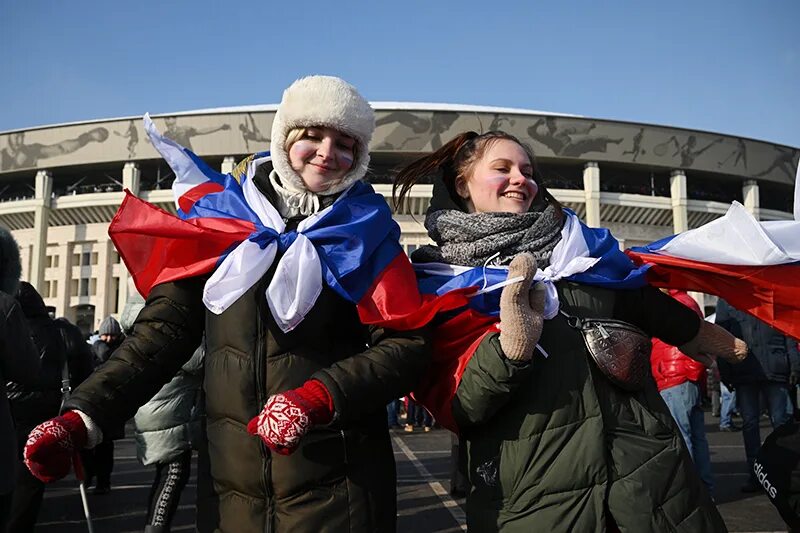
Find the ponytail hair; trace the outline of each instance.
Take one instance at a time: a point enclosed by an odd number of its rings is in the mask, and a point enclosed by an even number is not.
[[[514,136],[502,131],[491,131],[480,134],[473,131],[468,131],[458,135],[437,150],[413,162],[400,171],[394,181],[392,195],[395,209],[399,208],[413,185],[426,177],[440,174],[450,196],[456,204],[466,211],[463,199],[458,195],[456,187],[458,180],[467,179],[476,163],[491,145],[500,140],[508,140],[516,143],[526,152],[534,169],[534,178],[538,186],[539,190],[531,205],[530,211],[542,210],[548,205],[555,205],[559,218],[564,218],[561,204],[547,191],[542,182],[532,149]]]
[[[392,197],[395,209],[399,208],[409,191],[417,182],[426,177],[441,173],[445,184],[451,197],[458,199],[455,186],[457,176],[456,157],[463,147],[479,136],[475,131],[468,131],[458,135],[434,152],[415,161],[404,168],[396,177],[393,184]]]

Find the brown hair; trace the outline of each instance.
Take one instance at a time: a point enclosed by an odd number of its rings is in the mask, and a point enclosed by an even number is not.
[[[530,208],[538,210],[549,204],[556,205],[559,217],[563,217],[560,203],[542,185],[534,154],[531,148],[512,135],[502,131],[491,131],[481,134],[471,131],[467,131],[458,135],[453,139],[434,152],[415,161],[400,171],[393,184],[393,202],[396,208],[400,206],[413,185],[423,178],[440,173],[450,195],[458,205],[464,205],[457,193],[456,186],[459,180],[467,179],[475,165],[492,145],[501,140],[507,140],[517,143],[526,153],[534,169],[534,174],[539,190]]]

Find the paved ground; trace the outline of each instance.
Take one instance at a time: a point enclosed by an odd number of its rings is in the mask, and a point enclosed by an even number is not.
[[[464,532],[463,500],[453,500],[449,495],[450,455],[451,439],[445,430],[435,430],[429,433],[393,432],[398,478],[398,532]],[[741,433],[722,433],[717,430],[717,420],[705,414],[717,487],[717,503],[731,532],[767,532],[787,530],[764,494],[741,494],[739,489],[746,479]],[[117,442],[115,471],[112,480],[114,487],[109,495],[97,496],[89,495],[96,533],[123,533],[141,531],[152,473],[137,462],[132,438]],[[48,488],[36,532],[44,533],[65,533],[86,531],[77,485],[73,480],[60,482]],[[174,522],[173,531],[192,531],[194,520],[193,499],[196,479],[193,473]],[[769,431],[766,421],[762,425],[762,438]]]

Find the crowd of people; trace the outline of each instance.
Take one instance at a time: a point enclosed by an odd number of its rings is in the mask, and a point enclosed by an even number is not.
[[[399,230],[385,201],[364,183],[375,120],[371,106],[353,87],[337,77],[313,76],[298,80],[285,91],[272,127],[270,151],[245,158],[229,176],[217,177],[188,159],[175,166],[179,217],[195,221],[185,238],[177,230],[166,242],[120,210],[127,231],[161,251],[139,269],[124,240],[114,240],[136,284],[121,321],[105,317],[90,350],[67,320],[54,320],[30,283],[0,285],[0,305],[4,307],[2,379],[8,402],[0,405],[0,420],[17,438],[0,437],[6,464],[16,464],[17,479],[0,481],[0,520],[10,521],[9,531],[31,531],[47,483],[66,476],[78,451],[99,496],[112,490],[113,444],[133,418],[138,459],[155,470],[144,531],[167,532],[190,471],[192,450],[198,450],[197,527],[198,531],[395,531],[397,513],[396,473],[389,429],[426,432],[438,425],[453,431],[454,492],[466,494],[467,525],[471,531],[726,531],[716,505],[701,399],[708,368],[718,367],[719,381],[737,397],[751,479],[745,489],[764,487],[758,423],[763,395],[775,428],[791,421],[791,393],[800,376],[797,342],[720,301],[715,324],[705,320],[687,293],[654,289],[617,247],[577,268],[570,243],[587,228],[537,181],[536,157],[522,141],[502,131],[465,132],[401,170],[393,183],[399,204],[416,182],[433,182],[433,196],[424,224],[434,244],[416,249],[409,260],[399,246]],[[188,153],[147,124],[151,142],[167,159]],[[183,240],[204,242],[196,258],[174,252]],[[224,242],[205,217],[229,222]],[[14,240],[2,250],[4,263],[13,259]],[[411,279],[420,291],[388,282]],[[184,187],[184,181],[202,185],[204,195]],[[593,282],[594,268],[603,269],[604,283]],[[404,398],[405,424],[401,426],[399,398]],[[465,289],[480,285],[479,298]],[[731,406],[723,395],[721,413]]]

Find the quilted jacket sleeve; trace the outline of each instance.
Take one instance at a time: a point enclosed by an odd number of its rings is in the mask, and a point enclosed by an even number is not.
[[[529,362],[514,362],[506,358],[500,346],[499,333],[492,333],[485,337],[466,366],[452,404],[453,416],[460,429],[465,430],[471,426],[483,424],[493,417],[509,400],[512,395],[529,375],[534,366]]]
[[[329,367],[316,372],[311,378],[322,382],[331,394],[339,421],[343,423],[360,418],[365,413],[374,411],[377,406],[384,406],[391,400],[409,393],[415,386],[430,362],[430,328],[407,331],[396,331],[372,326],[370,330],[371,341],[370,346],[365,351],[342,360]]]
[[[155,286],[135,323],[132,334],[114,352],[110,359],[77,388],[64,407],[79,410],[91,417],[104,432],[127,420],[167,382],[176,374],[178,370],[190,357],[201,341],[204,322],[205,309],[201,298],[204,279],[192,278]]]

